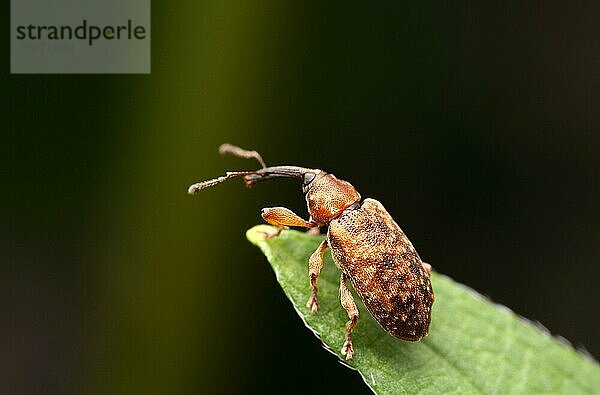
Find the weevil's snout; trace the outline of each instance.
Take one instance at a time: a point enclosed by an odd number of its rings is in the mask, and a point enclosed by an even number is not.
[[[325,224],[330,222],[331,220],[340,216],[345,209],[360,202],[361,196],[351,184],[346,181],[338,179],[333,174],[318,174],[309,184],[306,188],[306,199],[309,213],[313,221],[320,224]]]

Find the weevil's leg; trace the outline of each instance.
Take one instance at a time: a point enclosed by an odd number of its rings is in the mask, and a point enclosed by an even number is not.
[[[312,235],[319,235],[320,233],[320,228],[318,227],[314,227],[307,230],[306,233]]]
[[[327,240],[324,240],[315,251],[314,251],[309,260],[309,274],[312,293],[306,305],[310,309],[312,314],[316,314],[318,310],[319,303],[317,294],[318,292],[317,283],[317,279],[322,269],[323,265],[323,256],[326,249],[328,245]]]
[[[289,229],[285,226],[277,226],[277,230],[274,232],[259,232],[264,234],[265,239],[270,239],[270,238],[279,236],[284,229]]]
[[[265,233],[266,238],[278,236],[282,230],[289,226],[313,228],[318,226],[316,223],[310,222],[303,219],[288,209],[283,207],[262,208],[261,215],[265,221],[272,225],[277,227],[279,229],[274,233]]]
[[[346,284],[347,277],[343,272],[340,281],[340,300],[343,307],[348,314],[349,320],[346,326],[346,330],[345,335],[346,339],[341,351],[342,355],[346,355],[346,360],[352,359],[354,351],[352,343],[352,331],[356,325],[359,317],[359,312],[353,297]]]
[[[429,274],[430,274],[432,270],[432,266],[429,264],[425,262],[422,262],[422,266],[425,271]]]

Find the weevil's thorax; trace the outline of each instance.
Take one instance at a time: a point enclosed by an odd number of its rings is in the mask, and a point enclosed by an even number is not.
[[[333,219],[341,215],[344,210],[351,206],[360,202],[361,196],[351,184],[345,181],[338,179],[333,175],[322,172],[310,183],[306,189],[306,200],[310,216],[313,221],[320,224],[327,224]]]

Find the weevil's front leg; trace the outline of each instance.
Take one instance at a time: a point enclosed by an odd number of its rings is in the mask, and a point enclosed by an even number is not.
[[[308,301],[306,305],[310,309],[312,314],[316,314],[318,310],[319,303],[317,294],[318,290],[317,285],[317,279],[322,269],[323,265],[323,256],[326,249],[328,245],[327,240],[324,240],[314,252],[311,256],[309,260],[309,272],[312,294]]]
[[[346,339],[341,351],[342,355],[346,355],[346,360],[352,359],[354,351],[352,343],[352,331],[356,325],[359,317],[359,312],[353,297],[346,284],[347,277],[343,272],[340,281],[340,300],[343,307],[347,313],[349,318],[350,319],[346,325],[346,330],[345,335]]]
[[[320,233],[320,228],[318,226],[314,226],[316,227],[311,228],[306,231],[307,234],[312,235],[319,235]]]
[[[279,235],[283,229],[285,229],[290,226],[311,228],[319,226],[318,224],[304,220],[287,208],[281,207],[262,208],[261,215],[265,221],[272,225],[277,227],[279,229],[274,233],[265,233],[266,238],[274,237]]]

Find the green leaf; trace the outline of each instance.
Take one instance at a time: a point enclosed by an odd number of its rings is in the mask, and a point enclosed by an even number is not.
[[[474,291],[436,272],[430,275],[436,298],[433,307],[429,336],[417,343],[403,342],[387,334],[369,314],[359,298],[355,297],[361,315],[353,337],[355,352],[354,359],[347,364],[358,370],[367,385],[380,394],[415,393],[489,393],[508,394],[537,393],[561,393],[568,394],[600,392],[600,366],[589,357],[582,355],[565,342],[551,336],[547,331],[516,315],[506,307],[492,303]],[[344,340],[344,328],[347,317],[338,300],[340,272],[327,251],[323,270],[319,280],[319,298],[321,303],[319,313],[313,316],[305,306],[310,294],[307,263],[310,256],[323,238],[292,230],[285,231],[278,237],[265,240],[263,232],[273,232],[274,228],[260,224],[247,232],[248,239],[262,250],[273,267],[278,281],[303,321],[323,342],[327,349],[341,357],[340,350]]]

